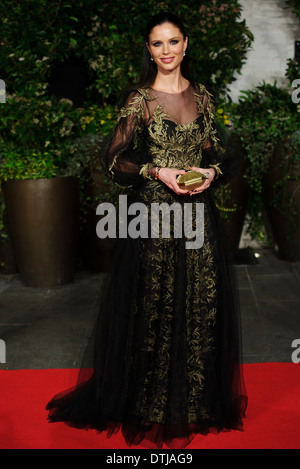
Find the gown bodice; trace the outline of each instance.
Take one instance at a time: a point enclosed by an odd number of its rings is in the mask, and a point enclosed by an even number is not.
[[[216,134],[214,123],[214,107],[211,95],[203,85],[189,85],[185,90],[179,93],[169,93],[148,88],[140,88],[131,92],[125,104],[120,110],[118,117],[118,121],[107,157],[107,165],[112,176],[122,185],[134,185],[140,181],[140,177],[148,178],[147,169],[156,166],[180,169],[186,169],[190,166],[201,167],[203,150],[212,149],[213,153],[209,162],[215,165],[219,164],[220,156],[223,152]]]

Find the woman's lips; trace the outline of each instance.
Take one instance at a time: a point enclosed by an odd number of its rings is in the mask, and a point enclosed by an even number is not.
[[[160,60],[164,63],[171,63],[174,59],[174,57],[169,57],[167,58],[161,58]]]

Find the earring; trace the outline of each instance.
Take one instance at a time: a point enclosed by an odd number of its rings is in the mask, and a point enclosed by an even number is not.
[[[151,59],[149,60],[153,61],[154,60],[152,56],[151,55]]]
[[[186,56],[186,52],[184,50],[183,56],[185,57]]]

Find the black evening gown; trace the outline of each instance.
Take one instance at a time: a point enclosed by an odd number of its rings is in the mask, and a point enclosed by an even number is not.
[[[147,88],[131,90],[121,106],[116,127],[105,158],[106,167],[117,185],[130,187],[127,204],[140,203],[148,209],[148,218],[140,223],[142,235],[119,237],[114,266],[110,275],[96,326],[91,340],[92,353],[88,347],[86,357],[93,356],[92,368],[83,365],[76,386],[57,395],[47,405],[50,422],[62,421],[74,427],[107,432],[108,437],[120,430],[128,445],[142,445],[152,448],[162,448],[164,444],[171,448],[185,448],[196,434],[242,429],[247,405],[247,398],[242,369],[240,337],[239,306],[234,267],[228,257],[211,191],[212,186],[222,180],[226,167],[226,158],[215,129],[212,96],[202,84],[190,85],[181,93],[166,93]],[[203,207],[203,246],[187,248],[187,236],[177,236],[178,218],[170,215],[170,232],[168,237],[162,236],[160,220],[156,237],[145,231],[151,224],[151,207],[155,204],[176,204],[184,210],[187,203],[192,209],[194,229],[199,215],[195,205]],[[162,182],[148,177],[147,169],[154,166],[187,169],[191,166],[216,168],[217,179],[208,190],[195,196],[177,195]],[[136,215],[128,215],[127,226],[136,220]]]

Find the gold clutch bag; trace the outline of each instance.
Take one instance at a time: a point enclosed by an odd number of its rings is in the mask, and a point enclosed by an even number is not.
[[[189,171],[184,174],[178,175],[176,179],[178,184],[181,189],[186,190],[193,190],[202,186],[205,181],[209,176],[209,172],[204,174],[198,171]]]

